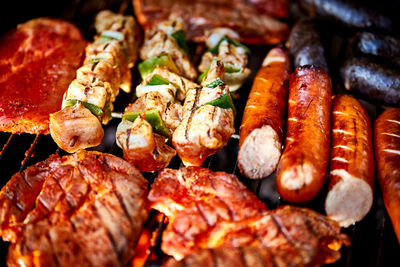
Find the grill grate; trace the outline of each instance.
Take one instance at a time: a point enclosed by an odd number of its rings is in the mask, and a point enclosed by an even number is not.
[[[392,225],[384,208],[382,197],[378,182],[375,180],[375,197],[373,206],[371,211],[363,221],[344,230],[351,238],[352,246],[341,250],[342,258],[336,263],[330,266],[400,266],[399,254],[400,248],[393,231]],[[68,19],[74,21],[90,41],[93,32],[92,22],[95,14],[102,9],[107,8],[124,13],[132,13],[132,5],[130,0],[87,0],[76,0],[74,1],[45,1],[31,9],[29,14],[21,15],[5,24],[6,30],[33,17],[44,16],[53,16]],[[15,172],[24,170],[28,166],[45,159],[52,153],[62,155],[66,153],[59,149],[52,140],[50,136],[0,133],[0,142],[3,146],[0,153],[0,168],[3,174],[2,185],[4,185]],[[235,135],[229,142],[227,146],[205,161],[204,166],[216,171],[224,171],[234,174],[264,202],[269,210],[287,204],[280,198],[275,189],[274,175],[264,180],[250,180],[240,175],[237,165],[238,139]],[[249,65],[252,70],[252,75],[239,91],[240,96],[236,104],[239,112],[235,120],[235,127],[238,133],[242,114],[253,79],[265,55],[269,48],[262,46],[250,46],[253,53],[249,60]],[[160,266],[165,257],[160,248],[162,233],[167,224],[167,219],[164,214],[158,224],[153,228],[156,242],[149,248],[147,257],[144,266]],[[122,156],[122,151],[116,146],[115,131],[120,119],[113,119],[105,128],[105,137],[103,143],[94,149],[100,151]],[[130,101],[133,95],[121,92],[115,104],[117,112],[113,114],[115,118]],[[323,213],[323,201],[326,194],[326,188],[315,200],[305,205]],[[5,264],[8,243],[0,241],[0,265]],[[191,47],[194,52],[194,59],[199,62],[202,45]],[[178,168],[182,166],[181,162],[176,156],[171,163],[171,168]],[[133,78],[133,85],[138,84],[140,80],[137,70],[135,68]],[[344,57],[344,45],[343,39],[338,50],[340,58]],[[145,174],[151,184],[158,174]],[[338,76],[336,72],[332,76],[334,83],[338,80]],[[373,106],[372,119],[377,114]],[[156,212],[152,212],[152,217],[159,216]],[[15,7],[9,11],[19,12]]]

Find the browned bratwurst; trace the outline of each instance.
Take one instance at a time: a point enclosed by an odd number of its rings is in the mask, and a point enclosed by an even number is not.
[[[330,181],[329,190],[325,202],[325,209],[328,216],[337,221],[342,227],[347,227],[356,222],[360,221],[369,211],[372,205],[373,199],[374,164],[371,133],[371,126],[369,116],[367,112],[360,102],[351,96],[347,95],[337,95],[332,102],[332,136],[330,166]]]
[[[387,110],[380,115],[376,121],[374,131],[375,152],[375,156],[377,164],[377,171],[380,184],[382,189],[384,202],[385,206],[390,217],[398,240],[400,242],[400,173],[400,108],[393,108]]]
[[[281,155],[282,148],[283,128],[287,97],[287,87],[291,69],[289,56],[282,48],[274,48],[268,54],[265,59],[261,68],[256,76],[245,108],[240,131],[240,138],[238,160],[238,165],[241,173],[250,178],[260,179],[269,175],[275,170]]]
[[[290,78],[288,109],[287,134],[285,144],[285,148],[278,166],[276,184],[279,194],[286,200],[299,203],[311,200],[317,195],[323,185],[326,174],[326,169],[329,157],[330,125],[331,92],[332,90],[331,81],[328,73],[324,69],[308,65],[296,69]]]

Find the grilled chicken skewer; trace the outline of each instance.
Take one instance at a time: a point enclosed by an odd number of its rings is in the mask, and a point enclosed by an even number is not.
[[[50,115],[50,134],[59,147],[68,152],[73,152],[100,144],[104,135],[102,124],[106,124],[111,118],[111,112],[113,108],[113,102],[121,89],[129,93],[131,86],[131,76],[130,69],[134,64],[137,58],[138,47],[140,40],[140,35],[138,27],[132,16],[124,16],[107,11],[102,11],[97,15],[95,24],[97,35],[94,42],[87,46],[84,64],[77,72],[76,78],[70,85],[64,96],[62,110]]]
[[[209,50],[203,55],[198,70],[204,73],[199,78],[200,82],[203,79],[210,67],[213,60],[221,60],[225,68],[224,82],[229,86],[230,91],[235,91],[241,87],[241,86],[251,73],[250,69],[246,67],[248,62],[248,55],[250,51],[247,47],[239,43],[240,37],[238,33],[228,28],[216,28],[206,32],[206,45]]]
[[[207,157],[215,153],[222,147],[226,145],[231,135],[235,132],[234,123],[235,110],[230,93],[229,88],[223,81],[225,71],[222,61],[213,61],[202,82],[202,87],[193,88],[188,90],[183,108],[182,121],[173,134],[172,142],[185,166],[200,166]]]
[[[185,99],[187,89],[199,86],[185,77],[194,78],[197,73],[189,60],[185,50],[186,46],[183,26],[178,17],[168,21],[162,22],[151,30],[145,33],[145,40],[140,55],[145,61],[139,64],[139,70],[143,78],[142,83],[136,87],[137,100],[126,108],[121,122],[117,129],[116,137],[118,146],[122,148],[125,159],[136,166],[140,170],[146,172],[156,171],[166,167],[176,154],[175,150],[166,144],[166,142],[181,122],[182,114],[182,106],[180,101]]]

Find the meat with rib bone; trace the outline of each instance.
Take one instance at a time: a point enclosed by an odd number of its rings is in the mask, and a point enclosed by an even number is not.
[[[147,217],[148,211],[146,197],[148,189],[147,182],[138,170],[125,161],[112,155],[96,152],[80,151],[75,154],[62,157],[53,155],[48,159],[29,167],[23,172],[15,174],[0,192],[0,233],[3,239],[11,242],[8,255],[7,263],[12,266],[125,266],[132,257],[143,224]]]

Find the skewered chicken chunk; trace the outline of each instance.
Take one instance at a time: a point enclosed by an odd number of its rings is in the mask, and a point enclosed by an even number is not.
[[[140,51],[140,56],[142,60],[147,60],[162,55],[169,54],[177,68],[178,72],[177,74],[181,75],[193,81],[197,76],[196,70],[191,63],[185,50],[185,47],[180,47],[180,42],[185,41],[178,33],[183,33],[185,29],[180,18],[171,15],[170,20],[165,21],[160,23],[148,31],[145,32],[145,39],[144,44]]]
[[[234,125],[234,108],[228,86],[222,83],[224,72],[224,67],[221,61],[214,61],[211,65],[207,75],[203,80],[202,85],[204,87],[199,87],[188,90],[183,108],[183,117],[182,122],[175,131],[172,138],[173,145],[177,151],[185,166],[193,165],[194,166],[200,166],[207,157],[215,153],[222,147],[226,145],[231,135],[235,132]]]
[[[59,147],[68,152],[72,152],[89,147],[93,147],[100,144],[104,134],[101,123],[107,124],[110,119],[114,101],[121,89],[128,93],[131,88],[131,74],[130,69],[133,65],[137,57],[140,40],[139,30],[132,16],[124,16],[107,11],[102,11],[97,15],[95,25],[99,36],[95,36],[95,41],[87,46],[84,64],[77,72],[76,78],[70,85],[64,96],[62,110],[50,115],[50,133]]]
[[[241,86],[251,73],[250,69],[246,67],[248,62],[248,57],[249,49],[243,45],[239,43],[240,37],[236,32],[228,28],[216,28],[206,32],[206,44],[209,49],[209,51],[204,54],[202,58],[201,63],[198,68],[203,73],[208,70],[213,60],[221,60],[225,67],[225,74],[224,81],[229,87],[231,91],[236,91]]]
[[[7,262],[9,266],[125,266],[133,256],[140,233],[148,213],[146,196],[148,191],[147,182],[138,170],[125,161],[112,155],[81,150],[75,154],[62,157],[53,155],[48,159],[29,167],[23,172],[15,174],[0,192],[0,233],[3,239],[11,242],[8,254]]]
[[[336,222],[310,209],[287,206],[283,206],[275,210],[266,210],[264,204],[233,175],[222,172],[213,172],[209,169],[197,167],[189,167],[177,170],[167,169],[161,171],[152,186],[148,197],[152,208],[164,213],[168,218],[169,222],[164,232],[161,247],[164,252],[172,256],[178,261],[184,259],[180,264],[173,260],[166,266],[180,266],[185,263],[190,266],[208,266],[206,262],[214,262],[216,266],[242,266],[233,264],[243,260],[242,256],[251,257],[252,252],[263,256],[261,260],[262,266],[319,266],[326,263],[332,263],[340,258],[339,250],[342,244],[348,245],[349,241],[348,237],[340,232],[341,228]],[[242,249],[243,247],[245,254],[238,254]],[[195,265],[196,261],[203,264]]]

